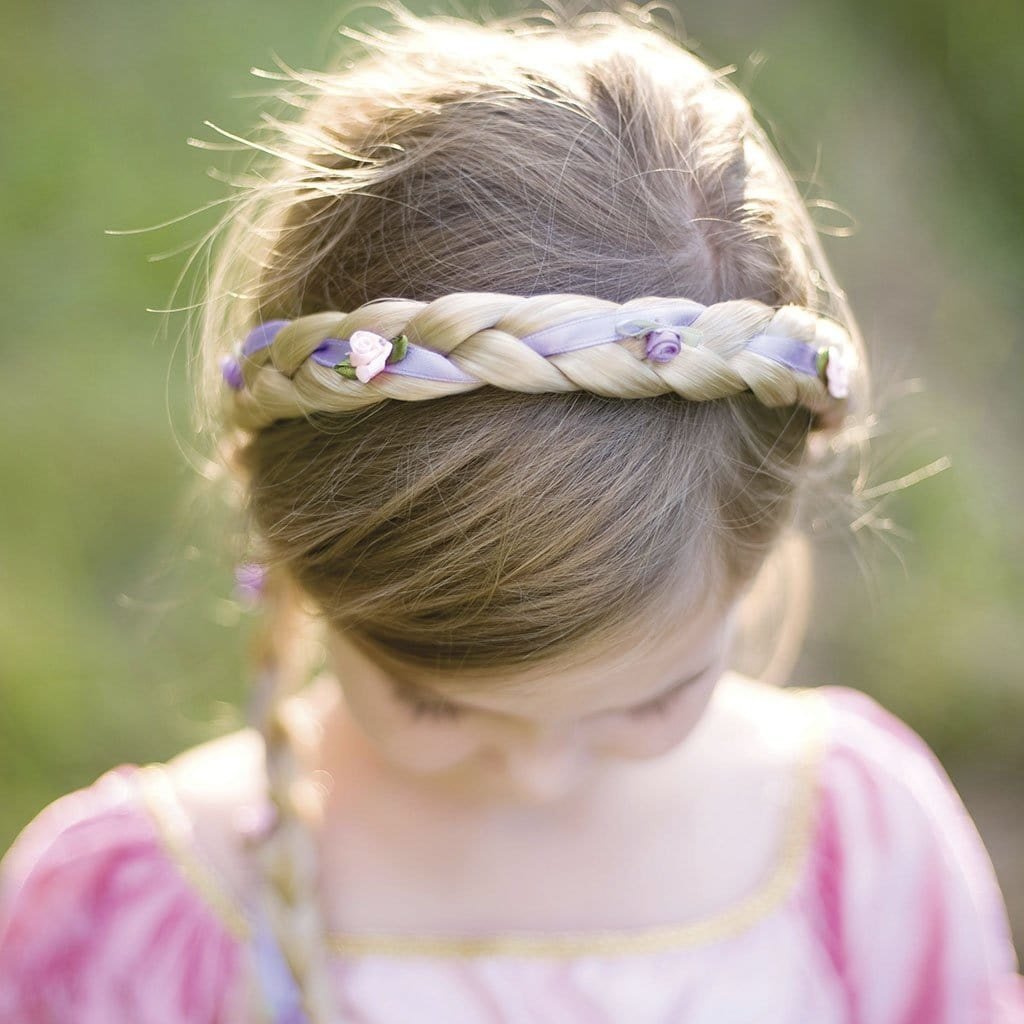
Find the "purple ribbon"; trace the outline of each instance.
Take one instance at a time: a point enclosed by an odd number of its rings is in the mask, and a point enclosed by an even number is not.
[[[786,337],[771,335],[757,335],[748,341],[744,350],[764,356],[795,370],[817,376],[817,348],[811,344]]]
[[[278,331],[290,321],[283,319],[276,319],[263,322],[252,329],[247,336],[241,348],[241,354],[243,358],[271,344]],[[241,360],[232,355],[228,355],[222,358],[220,365],[223,377],[227,384],[234,390],[241,390],[244,386],[244,379],[241,367]]]
[[[293,974],[275,938],[265,911],[261,906],[252,906],[250,915],[253,926],[252,934],[250,939],[255,971],[261,987],[265,1003],[274,1024],[309,1024],[309,1019],[302,1007],[300,990]]]
[[[242,346],[242,354],[248,356],[261,349],[269,346],[280,329],[291,321],[284,319],[276,319],[263,322],[251,330],[247,336]]]

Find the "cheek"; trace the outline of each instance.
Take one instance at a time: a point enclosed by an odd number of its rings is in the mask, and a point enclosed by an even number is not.
[[[595,739],[598,750],[615,756],[640,759],[660,756],[681,743],[694,729],[706,710],[717,682],[716,678],[712,677],[691,687],[675,701],[665,714],[616,719],[608,723]]]
[[[406,770],[418,773],[431,773],[451,768],[476,753],[479,743],[471,732],[457,721],[417,719],[393,700],[366,693],[345,691],[345,702],[350,718],[388,761]]]

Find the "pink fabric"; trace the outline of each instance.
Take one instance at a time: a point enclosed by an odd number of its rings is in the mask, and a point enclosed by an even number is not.
[[[122,765],[105,773],[89,787],[67,794],[45,808],[22,832],[0,865],[0,1020],[6,1024],[223,1024],[244,1019],[233,1012],[227,994],[234,985],[239,962],[238,949],[206,904],[191,891],[160,843],[152,821],[140,806],[132,779],[138,766]]]
[[[915,732],[865,694],[844,687],[823,687],[834,714],[833,739],[822,767],[810,911],[846,997],[850,1024],[966,1024],[993,1021],[1024,1021],[1024,979],[1020,978],[1005,910],[988,855],[972,821],[936,757]]]
[[[665,951],[538,957],[361,954],[334,958],[332,963],[341,1015],[346,1024],[406,1024],[411,1020],[449,1024],[961,1024],[1019,1024],[1024,1021],[1024,993],[1000,891],[978,833],[935,756],[915,733],[866,695],[841,687],[820,687],[829,711],[828,743],[818,769],[814,829],[794,885],[763,916],[723,938],[686,943]],[[244,947],[166,851],[136,789],[137,765],[122,765],[48,806],[26,827],[0,865],[0,1022],[24,1024],[253,1024],[243,1008]]]

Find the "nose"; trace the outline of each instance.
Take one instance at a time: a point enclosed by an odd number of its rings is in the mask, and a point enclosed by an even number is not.
[[[508,745],[504,751],[504,768],[509,784],[520,798],[539,803],[555,801],[570,794],[577,787],[587,771],[587,756],[578,740],[568,731],[552,730],[538,737]]]

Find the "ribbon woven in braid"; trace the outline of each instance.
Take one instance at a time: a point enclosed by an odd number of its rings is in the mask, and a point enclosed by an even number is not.
[[[798,305],[772,307],[748,299],[707,306],[685,298],[644,297],[622,304],[570,293],[525,297],[495,293],[453,293],[428,303],[404,299],[375,299],[348,313],[330,311],[259,323],[220,365],[234,400],[232,417],[236,425],[249,430],[316,411],[344,411],[389,398],[414,400],[471,390],[485,384],[527,392],[586,390],[621,398],[644,397],[674,391],[693,401],[752,391],[767,405],[804,404],[818,415],[818,427],[836,427],[847,409],[850,376],[858,365],[857,351],[841,324]],[[735,336],[723,335],[719,320],[712,343],[700,327],[705,311],[729,307],[738,311]],[[536,323],[539,311],[547,314],[548,326],[525,334],[517,324]],[[766,373],[756,360],[766,360],[789,371],[789,377]],[[599,347],[602,351],[590,370],[578,353]],[[609,391],[608,373],[615,375],[621,387]],[[426,391],[416,381],[449,386]],[[762,326],[750,330],[752,308]],[[508,359],[509,346],[520,346],[515,359]],[[422,344],[425,333],[433,344]]]

